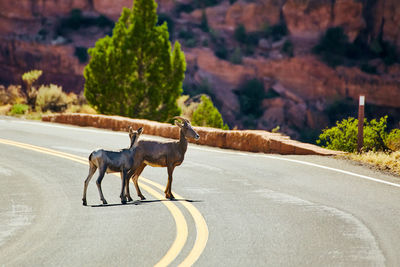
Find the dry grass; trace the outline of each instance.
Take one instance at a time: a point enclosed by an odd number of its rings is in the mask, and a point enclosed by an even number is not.
[[[93,114],[97,114],[96,110],[95,110],[90,106],[88,104],[84,104],[82,105],[70,105],[65,112],[66,113],[78,113]]]
[[[188,95],[181,95],[177,100],[177,105],[181,108],[182,112],[182,116],[190,120],[191,121],[194,112],[198,106],[199,104],[199,102],[189,101],[190,100]]]
[[[339,157],[344,157],[348,159],[368,164],[381,170],[390,172],[397,175],[400,175],[400,151],[388,153],[382,152],[375,152],[372,151],[360,154],[354,153],[344,155]]]
[[[12,107],[12,105],[10,104],[5,104],[7,105],[0,106],[0,115],[7,115],[10,111]]]

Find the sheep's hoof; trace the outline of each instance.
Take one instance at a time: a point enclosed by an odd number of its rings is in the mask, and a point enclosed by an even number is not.
[[[83,199],[82,202],[83,200],[83,206],[87,206],[87,204],[86,200]]]
[[[170,195],[166,195],[166,198],[171,200],[175,200],[175,198],[172,194]]]
[[[139,196],[141,200],[145,200],[146,198],[142,195],[140,196]]]
[[[132,202],[133,200],[129,195],[128,200],[128,202]]]
[[[108,204],[106,200],[105,199],[103,200],[102,201],[104,205]]]
[[[121,200],[122,205],[123,204],[126,204],[128,202],[125,200]]]

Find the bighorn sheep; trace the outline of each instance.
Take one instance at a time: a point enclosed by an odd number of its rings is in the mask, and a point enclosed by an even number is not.
[[[98,178],[96,182],[100,196],[101,201],[102,199],[103,204],[107,204],[102,192],[101,185],[102,180],[104,177],[105,173],[116,172],[120,172],[121,174],[122,185],[120,197],[121,199],[121,203],[125,204],[126,202],[125,186],[129,187],[128,181],[130,176],[127,176],[128,171],[137,167],[139,163],[136,164],[134,158],[135,152],[138,142],[139,137],[144,129],[140,128],[136,131],[134,131],[131,126],[129,129],[129,136],[131,140],[130,147],[129,149],[123,149],[119,151],[111,151],[100,149],[92,152],[89,157],[89,173],[84,183],[84,189],[82,201],[84,206],[87,206],[86,197],[87,187],[93,175],[99,167],[99,174]]]
[[[128,173],[128,177],[131,177],[135,186],[138,195],[143,201],[145,198],[142,194],[138,185],[138,179],[147,164],[154,167],[167,167],[168,173],[168,182],[165,191],[166,198],[170,199],[174,199],[171,189],[172,185],[172,174],[175,167],[181,165],[184,159],[184,157],[188,144],[187,138],[199,139],[199,135],[192,127],[189,120],[181,117],[174,117],[174,119],[179,119],[184,123],[174,122],[180,129],[180,137],[179,141],[170,141],[166,142],[143,140],[139,141],[138,144],[135,155],[135,166],[137,162],[140,165],[136,168],[132,168]],[[131,200],[129,192],[129,186],[127,183],[127,192],[128,200]]]

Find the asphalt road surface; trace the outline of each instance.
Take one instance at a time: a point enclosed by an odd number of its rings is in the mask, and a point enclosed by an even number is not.
[[[0,116],[0,266],[215,266],[400,266],[400,179],[356,164],[328,157],[308,156],[287,156],[247,153],[189,144],[184,163],[175,169],[172,189],[178,200],[165,200],[163,191],[167,181],[167,172],[165,168],[146,167],[140,179],[143,193],[147,199],[140,202],[131,183],[130,188],[135,201],[121,206],[119,197],[121,182],[119,177],[108,173],[103,181],[103,191],[109,205],[101,205],[95,181],[97,172],[89,185],[87,198],[88,206],[82,206],[83,183],[88,173],[87,157],[95,148],[118,149],[128,147],[129,141],[128,133],[21,120]],[[156,138],[143,135],[143,139]]]

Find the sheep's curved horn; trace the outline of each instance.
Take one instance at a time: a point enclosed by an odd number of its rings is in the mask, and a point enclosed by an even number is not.
[[[186,123],[190,122],[186,119],[180,116],[176,116],[174,117],[173,118],[173,119],[177,119],[183,121],[184,122],[188,122]]]

